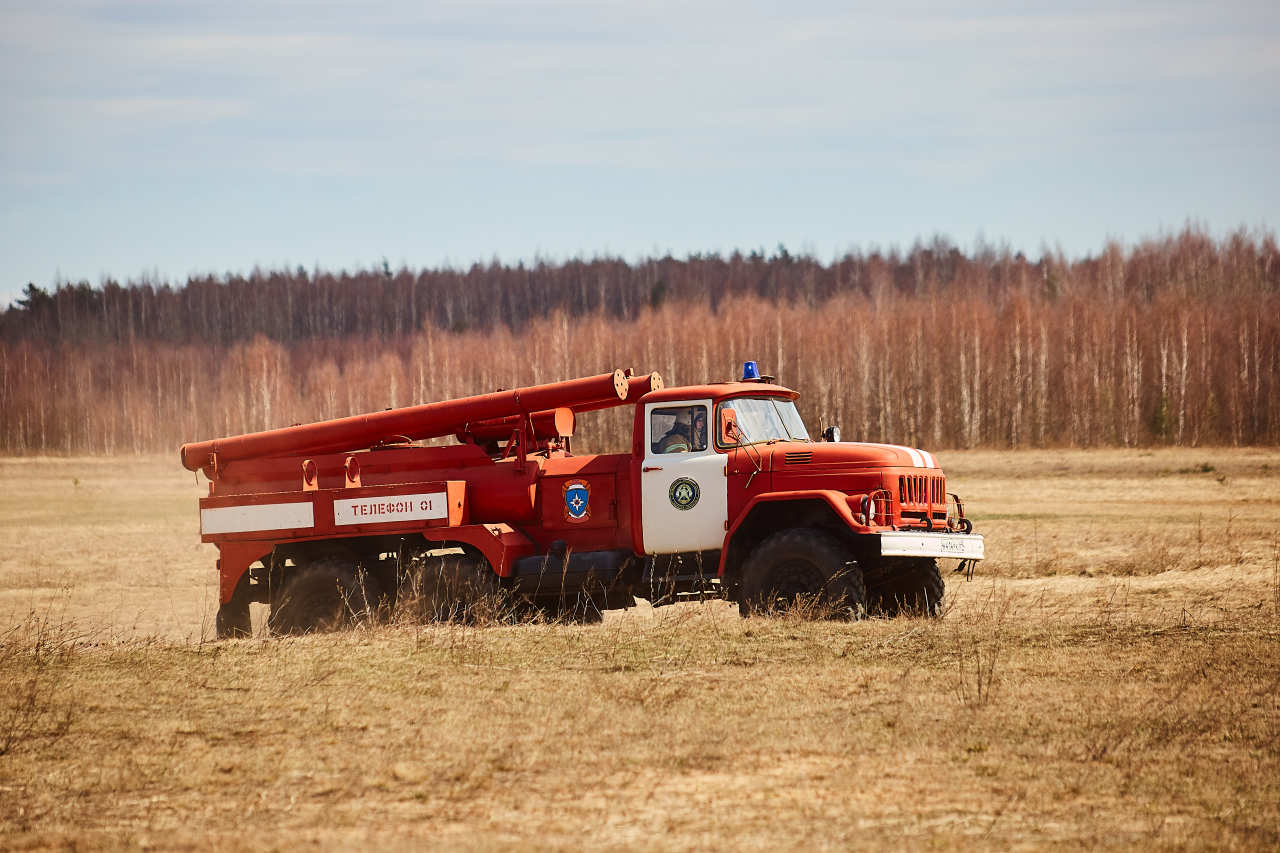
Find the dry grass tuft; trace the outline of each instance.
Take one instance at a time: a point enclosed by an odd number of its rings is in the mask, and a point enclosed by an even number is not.
[[[68,674],[84,641],[71,625],[33,613],[0,636],[0,672],[6,685],[5,695],[0,701],[0,757],[25,748],[31,748],[38,742],[53,742],[65,736],[71,728],[75,710],[69,699]]]
[[[1277,618],[1280,619],[1280,533],[1273,538],[1272,547],[1272,557],[1271,586],[1273,610]]]
[[[993,584],[975,613],[970,612],[964,622],[964,629],[958,630],[952,627],[959,617],[948,623],[955,662],[954,692],[961,705],[971,709],[979,708],[991,702],[995,694],[1004,650],[1005,625],[1011,606],[1011,597],[999,593]]]

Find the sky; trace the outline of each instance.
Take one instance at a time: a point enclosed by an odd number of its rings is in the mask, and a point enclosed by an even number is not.
[[[142,279],[181,283],[190,274],[246,273],[253,268],[416,268],[608,255],[627,258],[786,247],[827,260],[851,250],[900,247],[942,235],[965,249],[982,243],[1038,255],[1047,248],[1082,257],[1114,239],[1129,245],[1195,224],[1219,236],[1241,227],[1274,232],[1280,216],[1280,2],[1022,2],[908,3],[792,2],[330,2],[307,0],[110,2],[0,1],[0,306],[28,283]]]

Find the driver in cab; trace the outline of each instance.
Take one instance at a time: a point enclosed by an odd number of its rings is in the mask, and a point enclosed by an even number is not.
[[[705,450],[706,446],[706,430],[707,420],[705,408],[699,406],[681,409],[677,414],[675,420],[670,429],[657,443],[658,453],[675,453]]]

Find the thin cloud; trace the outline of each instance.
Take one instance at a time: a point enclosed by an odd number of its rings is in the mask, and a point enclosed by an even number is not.
[[[220,119],[243,117],[251,113],[250,103],[240,99],[217,97],[158,97],[136,96],[134,97],[104,98],[90,102],[88,109],[93,115],[116,120],[134,120],[145,119],[162,122],[189,121],[212,121]]]

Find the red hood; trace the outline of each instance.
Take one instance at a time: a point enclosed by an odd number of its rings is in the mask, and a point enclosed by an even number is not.
[[[929,452],[897,445],[850,442],[781,442],[768,447],[775,471],[796,470],[798,474],[806,468],[817,468],[829,471],[842,468],[854,469],[871,468],[904,468],[937,469],[938,465],[934,457]]]

